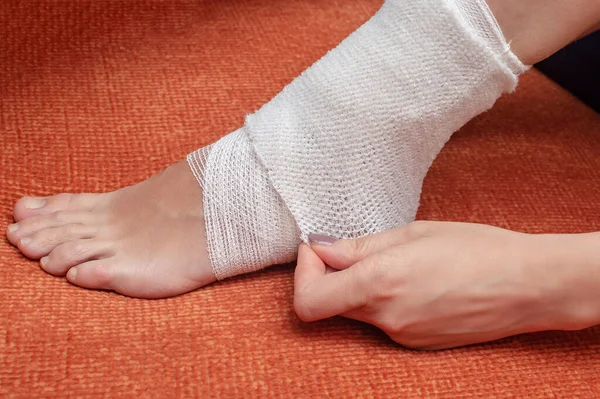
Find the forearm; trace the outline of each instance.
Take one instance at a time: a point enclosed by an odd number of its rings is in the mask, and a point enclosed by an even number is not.
[[[540,314],[536,314],[531,324],[532,329],[541,330],[553,329],[570,330],[580,329],[600,324],[600,232],[571,235],[545,235],[529,236],[535,238],[530,250],[531,256],[523,263],[527,265],[523,270],[523,281],[534,283],[528,288],[539,288]],[[546,58],[570,43],[600,28],[600,0],[486,0],[514,53],[526,64],[534,64]]]
[[[600,324],[600,232],[593,233],[566,235],[553,235],[541,236],[545,243],[540,250],[537,275],[546,289],[546,313],[545,320],[548,324],[545,329],[577,330]]]

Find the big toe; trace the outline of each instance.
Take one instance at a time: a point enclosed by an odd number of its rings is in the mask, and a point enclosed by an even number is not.
[[[190,291],[213,282],[215,278],[208,277],[201,281],[176,276],[171,273],[163,275],[155,271],[151,272],[147,269],[134,266],[130,259],[117,255],[82,263],[70,268],[66,274],[67,281],[83,288],[109,290],[128,296],[138,298],[155,299],[171,297]]]
[[[116,278],[114,260],[109,258],[107,259],[92,260],[87,262],[82,263],[69,269],[66,275],[67,280],[71,283],[80,287],[90,289],[113,290],[114,282]]]
[[[48,197],[33,197],[29,196],[23,197],[17,201],[14,208],[13,215],[14,219],[18,222],[29,217],[48,214],[62,210],[77,211],[88,211],[93,209],[98,203],[98,194],[65,194],[67,193]]]

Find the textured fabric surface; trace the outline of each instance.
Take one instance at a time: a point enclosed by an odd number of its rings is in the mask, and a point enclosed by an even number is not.
[[[0,397],[30,398],[35,397],[235,397],[540,397],[600,397],[600,330],[537,333],[445,352],[424,353],[400,349],[374,328],[338,318],[313,324],[300,323],[292,312],[292,266],[281,266],[213,285],[180,297],[158,301],[136,300],[109,293],[82,290],[42,272],[36,263],[27,261],[4,240],[0,244]],[[381,4],[375,0],[337,1],[32,1],[11,0],[0,3],[0,229],[7,228],[13,203],[22,195],[112,190],[141,180],[242,125],[245,114],[272,98],[281,88],[370,17]],[[525,73],[515,94],[500,100],[494,109],[472,121],[453,137],[434,163],[424,183],[419,218],[481,222],[531,232],[572,232],[600,230],[600,117],[536,71]]]

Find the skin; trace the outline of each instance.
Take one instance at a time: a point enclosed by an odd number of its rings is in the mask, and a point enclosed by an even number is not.
[[[431,222],[417,222],[405,227],[358,240],[340,241],[330,246],[318,245],[300,245],[296,271],[294,308],[303,321],[312,321],[338,315],[366,322],[379,327],[398,343],[410,348],[434,350],[450,348],[494,340],[517,334],[546,330],[578,330],[600,324],[600,233],[572,235],[531,235],[475,224]],[[600,0],[487,0],[489,5],[514,53],[526,64],[533,64],[544,59],[572,41],[600,28]]]
[[[7,237],[26,257],[39,260],[43,270],[53,275],[66,277],[69,282],[84,288],[112,290],[125,295],[143,298],[164,298],[187,292],[215,281],[206,251],[201,190],[187,164],[180,162],[144,182],[109,193],[99,194],[62,194],[46,198],[24,197],[17,202],[14,209],[15,224],[8,227]]]
[[[142,183],[113,192],[101,194],[61,194],[49,197],[23,197],[15,205],[13,213],[15,223],[8,226],[7,237],[26,257],[39,260],[43,270],[57,276],[65,276],[70,283],[86,288],[112,290],[128,296],[147,298],[162,298],[185,293],[215,281],[206,250],[202,200],[202,192],[185,161],[181,161]],[[525,2],[516,0],[490,0],[490,5],[516,54],[528,64],[540,60],[593,28],[600,19],[600,2],[576,0],[533,0]],[[543,6],[546,12],[539,14]]]
[[[303,321],[313,321],[338,315],[362,321],[379,327],[395,341],[406,347],[420,349],[442,349],[494,340],[517,334],[546,330],[580,330],[600,323],[600,233],[573,235],[531,235],[478,224],[420,221],[401,228],[355,240],[340,240],[331,245],[313,243],[310,248],[304,244],[299,248],[298,265],[296,269],[294,307],[297,314]]]
[[[495,16],[501,28],[506,39],[510,44],[513,51],[524,64],[532,65],[548,57],[563,47],[581,37],[600,29],[600,0],[487,0],[488,5]]]

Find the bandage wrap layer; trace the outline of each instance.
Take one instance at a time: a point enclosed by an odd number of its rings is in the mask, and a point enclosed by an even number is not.
[[[526,70],[509,48],[486,3],[479,0],[388,0],[376,15],[285,88],[259,110],[246,118],[245,126],[212,145],[188,155],[188,162],[203,188],[208,250],[216,277],[220,279],[294,259],[299,242],[313,232],[339,238],[352,238],[376,233],[404,225],[415,219],[423,180],[434,159],[452,134],[476,115],[489,109],[500,95],[516,88],[518,75]]]

